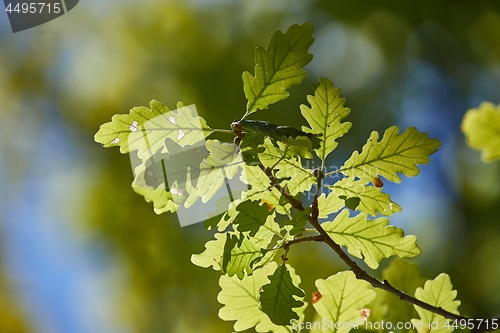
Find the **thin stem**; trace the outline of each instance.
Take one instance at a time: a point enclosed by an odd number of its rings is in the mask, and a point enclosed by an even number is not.
[[[307,237],[299,238],[289,241],[283,247],[285,251],[289,251],[288,250],[291,245],[303,242],[307,242],[312,241],[321,242],[323,241],[323,237],[320,235],[314,235],[316,236],[311,236]]]
[[[210,129],[210,131],[217,132],[217,133],[221,133],[234,134],[234,131],[233,130],[221,129]]]

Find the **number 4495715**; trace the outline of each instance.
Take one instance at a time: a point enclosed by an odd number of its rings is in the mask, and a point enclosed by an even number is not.
[[[495,330],[500,328],[500,323],[499,318],[495,318],[486,320],[482,319],[472,319],[471,319],[449,320],[445,323],[444,327],[448,329],[450,328],[457,329],[473,329],[481,326],[489,330]]]
[[[12,9],[12,3],[9,3],[6,8],[6,12],[11,13],[13,12],[18,13],[32,13],[32,14],[45,12],[48,13],[54,13],[56,14],[61,12],[61,3],[46,3],[40,2],[38,3],[17,3]]]

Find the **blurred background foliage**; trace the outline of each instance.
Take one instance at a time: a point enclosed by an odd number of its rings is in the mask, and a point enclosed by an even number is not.
[[[263,1],[196,0],[188,1],[84,1],[59,19],[27,31],[11,34],[5,12],[0,13],[0,237],[1,254],[0,289],[0,332],[73,332],[231,332],[232,325],[217,318],[218,272],[193,266],[189,255],[201,252],[213,233],[204,230],[202,223],[182,228],[174,215],[154,215],[152,207],[132,191],[130,161],[115,149],[105,150],[93,141],[93,134],[116,113],[127,113],[132,106],[147,105],[153,97],[173,109],[178,100],[194,105],[212,127],[225,128],[244,113],[245,102],[240,75],[245,70],[253,72],[255,43],[266,46],[274,30],[286,30],[291,24],[309,21],[315,26],[312,62],[306,68],[310,75],[301,85],[291,89],[291,97],[253,116],[276,123],[298,127],[305,124],[298,109],[319,77],[327,77],[340,87],[352,112],[349,119],[354,125],[329,162],[331,167],[338,166],[356,149],[360,149],[372,129],[382,131],[395,123],[403,128],[414,126],[441,140],[443,145],[416,179],[404,179],[401,185],[386,184],[385,189],[404,210],[390,221],[418,237],[423,254],[412,262],[418,262],[425,278],[434,278],[440,271],[449,273],[462,304],[459,310],[466,315],[482,317],[500,315],[500,249],[500,163],[483,164],[477,153],[466,146],[459,125],[465,111],[485,100],[500,103],[500,2],[461,0],[425,1]],[[324,278],[345,268],[326,247],[316,244],[305,244],[290,251],[290,263],[296,266],[309,301],[315,278]]]

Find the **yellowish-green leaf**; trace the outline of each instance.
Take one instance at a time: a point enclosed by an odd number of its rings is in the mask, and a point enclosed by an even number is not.
[[[482,151],[481,157],[484,162],[491,162],[500,158],[500,107],[488,102],[484,102],[476,109],[472,109],[468,110],[464,117],[462,124],[462,130],[466,137],[468,143],[471,147]]]
[[[263,236],[255,242],[253,238],[249,240],[245,235],[233,232],[227,232],[225,233],[215,233],[215,240],[208,241],[205,245],[205,251],[199,254],[192,254],[191,259],[192,263],[198,266],[206,268],[212,266],[214,270],[221,270],[230,276],[237,275],[238,279],[242,279],[245,273],[250,274],[257,268],[267,263],[273,258],[277,251],[264,251],[260,246],[266,247],[271,240],[273,235],[267,234]]]
[[[362,179],[368,182],[372,182],[378,174],[393,182],[400,183],[401,179],[398,174],[398,172],[410,177],[417,176],[420,171],[416,165],[419,164],[425,164],[429,162],[428,156],[437,151],[441,144],[439,140],[428,138],[427,133],[420,133],[413,127],[408,128],[404,133],[398,134],[399,130],[397,126],[392,126],[386,130],[382,140],[378,143],[379,135],[375,130],[371,134],[366,144],[363,146],[361,154],[357,151],[354,151],[350,158],[347,160],[340,170],[345,175]]]
[[[201,162],[199,169],[200,170],[196,185],[196,197],[201,197],[203,203],[208,202],[225,184],[226,179],[232,179],[236,174],[243,163],[240,155],[236,153],[233,144],[227,143],[222,143],[217,140],[207,140],[206,145],[207,149],[210,151],[210,155]]]
[[[101,143],[105,147],[120,146],[120,152],[124,154],[135,150],[139,151],[138,155],[142,158],[145,155],[150,156],[162,149],[160,152],[165,152],[169,151],[165,147],[165,139],[169,138],[176,142],[182,147],[189,145],[193,145],[201,141],[213,131],[207,125],[204,119],[198,116],[194,116],[191,109],[180,102],[177,104],[177,110],[171,111],[165,106],[156,100],[150,101],[150,109],[144,106],[138,107],[134,107],[129,114],[118,114],[113,116],[111,121],[102,125],[94,137],[95,141]]]
[[[274,169],[277,169],[276,176],[278,179],[291,178],[283,182],[287,187],[288,192],[293,195],[307,191],[309,191],[316,180],[312,174],[312,170],[302,167],[301,158],[290,151],[283,145],[279,143],[278,147],[274,146],[272,142],[269,138],[266,138],[263,145],[265,148],[264,152],[258,154],[259,158],[264,166],[270,167],[275,165]]]
[[[270,187],[270,180],[258,166],[250,166],[245,164],[243,167],[243,171],[240,179],[245,183],[251,185],[251,189],[245,193],[246,199],[255,200],[261,200],[262,203],[265,203],[275,208],[277,213],[285,215],[290,213],[291,205],[288,203],[284,204],[280,204],[281,193],[274,187]]]
[[[378,213],[388,216],[401,211],[401,207],[397,204],[393,202],[388,194],[382,192],[381,188],[366,185],[366,181],[362,180],[355,180],[351,177],[348,177],[336,182],[333,186],[326,186],[332,191],[327,197],[333,196],[332,201],[336,198],[340,201],[345,201],[339,196],[344,196],[348,198],[357,197],[361,200],[357,208],[361,212],[377,217]]]
[[[415,293],[416,298],[431,305],[442,308],[447,311],[459,315],[458,308],[461,302],[455,299],[457,295],[457,291],[453,289],[449,275],[442,273],[433,280],[429,280],[425,283],[424,288],[418,288]],[[413,319],[411,321],[416,328],[418,333],[449,333],[453,331],[452,323],[446,324],[448,320],[442,316],[415,306],[415,308],[418,313],[420,319]]]
[[[260,310],[259,294],[261,287],[269,282],[268,276],[273,274],[278,266],[275,262],[271,262],[263,268],[257,270],[250,276],[246,275],[241,281],[236,276],[230,277],[224,275],[220,277],[219,284],[222,289],[217,298],[220,303],[224,305],[219,312],[219,317],[224,320],[229,321],[236,321],[234,325],[234,330],[238,332],[246,330],[255,327],[256,332],[293,333],[292,326],[279,326],[271,322],[268,316]],[[300,285],[300,277],[297,275],[292,267],[288,267],[294,285]],[[304,312],[307,302],[302,307],[296,310],[300,321],[304,321]]]
[[[331,222],[322,223],[322,226],[332,239],[340,245],[345,246],[350,254],[358,258],[363,258],[366,264],[373,269],[377,269],[382,259],[395,255],[401,258],[411,258],[416,256],[420,253],[420,249],[416,244],[416,237],[412,235],[404,237],[404,231],[394,226],[386,226],[390,221],[386,218],[380,218],[373,220],[368,220],[366,213],[361,213],[351,218],[350,219],[348,210],[344,210]]]
[[[318,202],[319,218],[328,218],[329,215],[335,213],[345,206],[345,201],[341,199],[334,195],[329,194],[328,196],[324,193],[322,193],[318,198]]]
[[[274,211],[272,214],[268,216],[265,222],[258,230],[254,237],[252,237],[252,241],[259,247],[264,249],[268,247],[272,240],[275,235],[282,239],[280,232],[280,228],[279,223],[275,222],[276,214]]]
[[[284,99],[289,96],[287,89],[294,85],[299,84],[308,74],[301,68],[311,61],[312,55],[307,52],[314,40],[311,36],[313,31],[313,27],[309,22],[302,25],[292,25],[284,35],[281,31],[277,31],[272,37],[267,50],[257,44],[255,63],[255,76],[248,72],[243,73],[244,92],[248,101],[247,106],[247,114],[266,108],[271,104]]]
[[[239,279],[242,279],[245,274],[251,274],[253,271],[253,263],[264,256],[265,252],[259,247],[249,238],[242,234],[231,233],[227,233],[226,241],[224,246],[222,263],[221,267],[223,272],[229,276],[237,275]]]
[[[355,275],[350,271],[345,271],[329,277],[325,280],[321,279],[316,280],[316,286],[321,296],[320,300],[313,305],[317,312],[326,323],[334,323],[331,325],[326,325],[322,328],[323,332],[340,333],[348,333],[355,324],[362,325],[364,320],[361,317],[360,311],[377,296],[371,285],[365,281],[356,279]]]
[[[321,135],[321,139],[320,148],[315,150],[320,159],[325,160],[328,154],[332,152],[339,144],[335,141],[348,132],[352,125],[350,122],[342,122],[342,120],[348,116],[350,112],[349,108],[344,107],[345,99],[340,97],[340,89],[334,87],[333,83],[327,79],[321,77],[320,83],[315,92],[314,96],[308,96],[307,99],[311,106],[301,105],[301,112],[311,128],[303,127],[303,131]]]

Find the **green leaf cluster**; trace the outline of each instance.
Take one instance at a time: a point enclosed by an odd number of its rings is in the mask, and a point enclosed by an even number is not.
[[[220,319],[234,321],[234,331],[242,331],[254,327],[257,332],[292,332],[295,328],[291,323],[304,321],[305,293],[300,287],[300,278],[287,262],[289,248],[307,240],[323,240],[318,233],[321,227],[337,245],[345,247],[349,254],[360,259],[370,268],[377,269],[385,257],[413,258],[420,253],[415,236],[405,236],[402,229],[390,225],[387,217],[401,211],[401,207],[382,191],[383,180],[401,183],[401,175],[412,177],[419,174],[418,164],[428,163],[430,155],[437,151],[441,143],[412,127],[402,132],[395,126],[389,127],[379,142],[379,133],[373,131],[360,152],[354,151],[338,171],[327,172],[326,160],[339,144],[338,140],[347,134],[352,125],[345,120],[351,111],[332,82],[323,77],[315,87],[313,95],[307,96],[308,105],[300,105],[305,124],[300,130],[284,125],[275,125],[265,121],[244,119],[249,115],[288,97],[288,88],[301,82],[307,76],[303,68],[313,57],[307,52],[313,41],[311,24],[292,25],[285,33],[279,31],[274,34],[267,48],[256,46],[255,73],[243,72],[243,87],[247,100],[246,111],[241,120],[232,122],[231,129],[211,129],[204,119],[193,114],[190,108],[180,102],[174,112],[154,100],[149,109],[144,107],[133,108],[128,115],[115,115],[111,122],[102,125],[94,139],[106,147],[119,146],[122,153],[135,152],[140,162],[134,171],[133,189],[153,204],[156,213],[174,212],[180,207],[192,207],[198,200],[205,203],[215,197],[219,189],[228,184],[228,180],[239,179],[248,186],[224,205],[223,213],[206,220],[207,229],[217,228],[214,239],[207,242],[202,253],[192,255],[191,260],[195,265],[212,268],[221,273],[218,300],[223,306],[219,313]],[[374,311],[374,318],[385,318],[391,313],[387,309],[393,300],[382,297],[368,282],[357,279],[352,271],[344,271],[316,281],[317,293],[313,304],[317,317],[335,322],[367,321],[370,304],[380,306],[381,311]],[[440,275],[436,280],[426,283],[424,289],[417,289],[415,297],[457,311],[448,276]],[[233,143],[226,143],[208,137],[215,132],[235,135]],[[317,169],[303,167],[303,160],[314,158],[321,162]],[[422,322],[435,318],[417,307]],[[323,332],[348,332],[350,328],[324,328]],[[305,194],[314,199],[309,205],[299,199]],[[422,283],[420,277],[407,288],[414,289]],[[396,267],[394,263],[384,276],[393,276]],[[438,289],[444,295],[433,298]],[[318,219],[326,219],[320,226]]]

